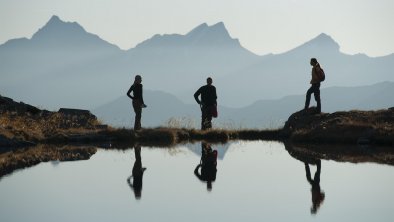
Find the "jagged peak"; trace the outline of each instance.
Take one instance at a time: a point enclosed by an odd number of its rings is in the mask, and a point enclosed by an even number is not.
[[[209,26],[213,29],[223,29],[227,31],[227,28],[226,30],[225,26],[223,22],[219,22],[215,24],[211,26]]]
[[[185,35],[175,34],[165,34],[163,35],[157,34],[153,36],[149,39],[142,42],[137,45],[136,48],[140,48],[146,46],[172,46],[179,45],[177,46],[194,45],[227,45],[240,46],[239,40],[231,38],[223,22],[219,22],[210,26],[206,23],[203,23],[194,28],[189,32]]]
[[[51,27],[68,26],[72,26],[80,28],[84,29],[76,22],[66,22],[61,19],[60,18],[59,16],[55,15],[53,15],[43,28],[47,27]]]
[[[203,23],[190,31],[186,36],[192,37],[195,36],[199,36],[205,34],[210,34],[215,33],[216,35],[219,34],[226,37],[231,38],[223,22],[219,22],[215,24],[210,26],[205,23]]]
[[[38,36],[47,35],[45,34],[50,33],[57,32],[58,33],[65,30],[72,30],[82,32],[86,32],[85,29],[76,22],[66,22],[60,19],[57,15],[53,15],[46,24],[35,33],[32,38],[33,39],[37,38]]]
[[[199,25],[186,34],[188,36],[195,35],[193,34],[199,33],[206,29],[207,27],[208,29],[208,27],[207,23],[203,23]]]

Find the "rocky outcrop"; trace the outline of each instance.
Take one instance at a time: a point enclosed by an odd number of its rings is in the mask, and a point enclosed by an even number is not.
[[[302,110],[292,114],[286,122],[282,132],[284,136],[295,142],[333,143],[367,144],[394,145],[394,108],[384,110],[372,111],[357,111],[357,110],[345,112],[325,113],[316,113],[313,108],[309,110]]]
[[[42,112],[44,111],[35,107],[28,104],[21,102],[18,103],[11,99],[6,97],[2,97],[0,94],[0,114],[8,112],[17,114],[21,114],[25,115],[26,114],[36,115]]]
[[[73,140],[86,140],[87,136],[91,137],[92,134],[98,130],[102,130],[107,128],[107,125],[102,125],[98,122],[96,117],[87,110],[61,108],[58,112],[53,112],[39,109],[31,105],[20,102],[19,103],[9,98],[0,96],[0,153],[10,148],[22,147],[34,145],[34,143],[44,142],[49,138],[53,138],[57,135],[62,135],[66,138],[77,138]]]

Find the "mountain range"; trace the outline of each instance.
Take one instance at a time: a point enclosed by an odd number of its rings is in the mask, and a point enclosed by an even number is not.
[[[309,64],[310,57],[316,57],[326,72],[326,79],[321,88],[365,86],[386,81],[394,81],[391,65],[394,61],[394,54],[373,58],[362,54],[348,55],[340,52],[340,45],[328,35],[323,33],[311,40],[282,54],[257,55],[242,47],[239,41],[231,36],[222,22],[209,26],[205,22],[185,34],[174,34],[156,35],[127,50],[122,50],[118,47],[85,30],[82,26],[75,22],[64,22],[58,16],[54,16],[29,39],[23,38],[10,40],[0,46],[0,94],[22,101],[49,109],[56,109],[63,107],[93,109],[105,116],[101,111],[107,109],[107,116],[111,116],[111,107],[103,108],[122,99],[132,83],[136,74],[142,74],[147,100],[154,101],[158,98],[162,98],[160,112],[169,114],[161,116],[152,108],[156,106],[155,101],[145,112],[154,125],[164,122],[170,117],[198,115],[194,105],[193,94],[196,89],[205,84],[205,80],[208,76],[212,77],[218,93],[218,100],[223,116],[233,120],[237,112],[245,113],[245,109],[250,110],[261,103],[268,105],[269,101],[281,101],[289,95],[303,95],[309,86],[311,68]],[[392,99],[382,94],[382,104],[390,104]],[[365,97],[377,98],[369,94]],[[340,100],[342,94],[335,98]],[[273,110],[274,113],[282,111]],[[346,90],[345,94],[351,93]]]

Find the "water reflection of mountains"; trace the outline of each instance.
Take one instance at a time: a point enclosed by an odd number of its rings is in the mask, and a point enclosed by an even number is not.
[[[213,149],[217,150],[218,154],[217,158],[221,160],[223,160],[225,155],[229,148],[234,142],[227,142],[229,143],[221,144],[211,144]],[[198,156],[201,156],[201,143],[191,143],[185,145],[188,149]]]

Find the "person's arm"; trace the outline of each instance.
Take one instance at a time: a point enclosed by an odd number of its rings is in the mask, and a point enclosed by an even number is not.
[[[315,65],[312,69],[312,75],[311,84],[319,82],[318,73],[317,75],[318,69],[317,65]]]
[[[146,107],[146,106],[143,99],[143,87],[141,83],[141,102],[144,107]]]
[[[194,172],[195,175],[198,179],[203,180],[201,175],[198,171],[198,170],[201,166],[201,164],[198,164],[195,169]]]
[[[133,183],[131,183],[131,180],[132,176],[130,176],[127,178],[127,182],[132,189],[133,187]]]
[[[214,95],[215,103],[217,106],[217,100],[216,87],[214,87]]]
[[[131,86],[127,92],[127,96],[133,100],[134,99],[133,95],[132,97],[130,93],[134,90],[134,84],[132,85]]]
[[[199,97],[199,96],[201,93],[201,87],[195,92],[194,97],[195,99],[198,104],[201,104],[201,102],[198,97]]]

